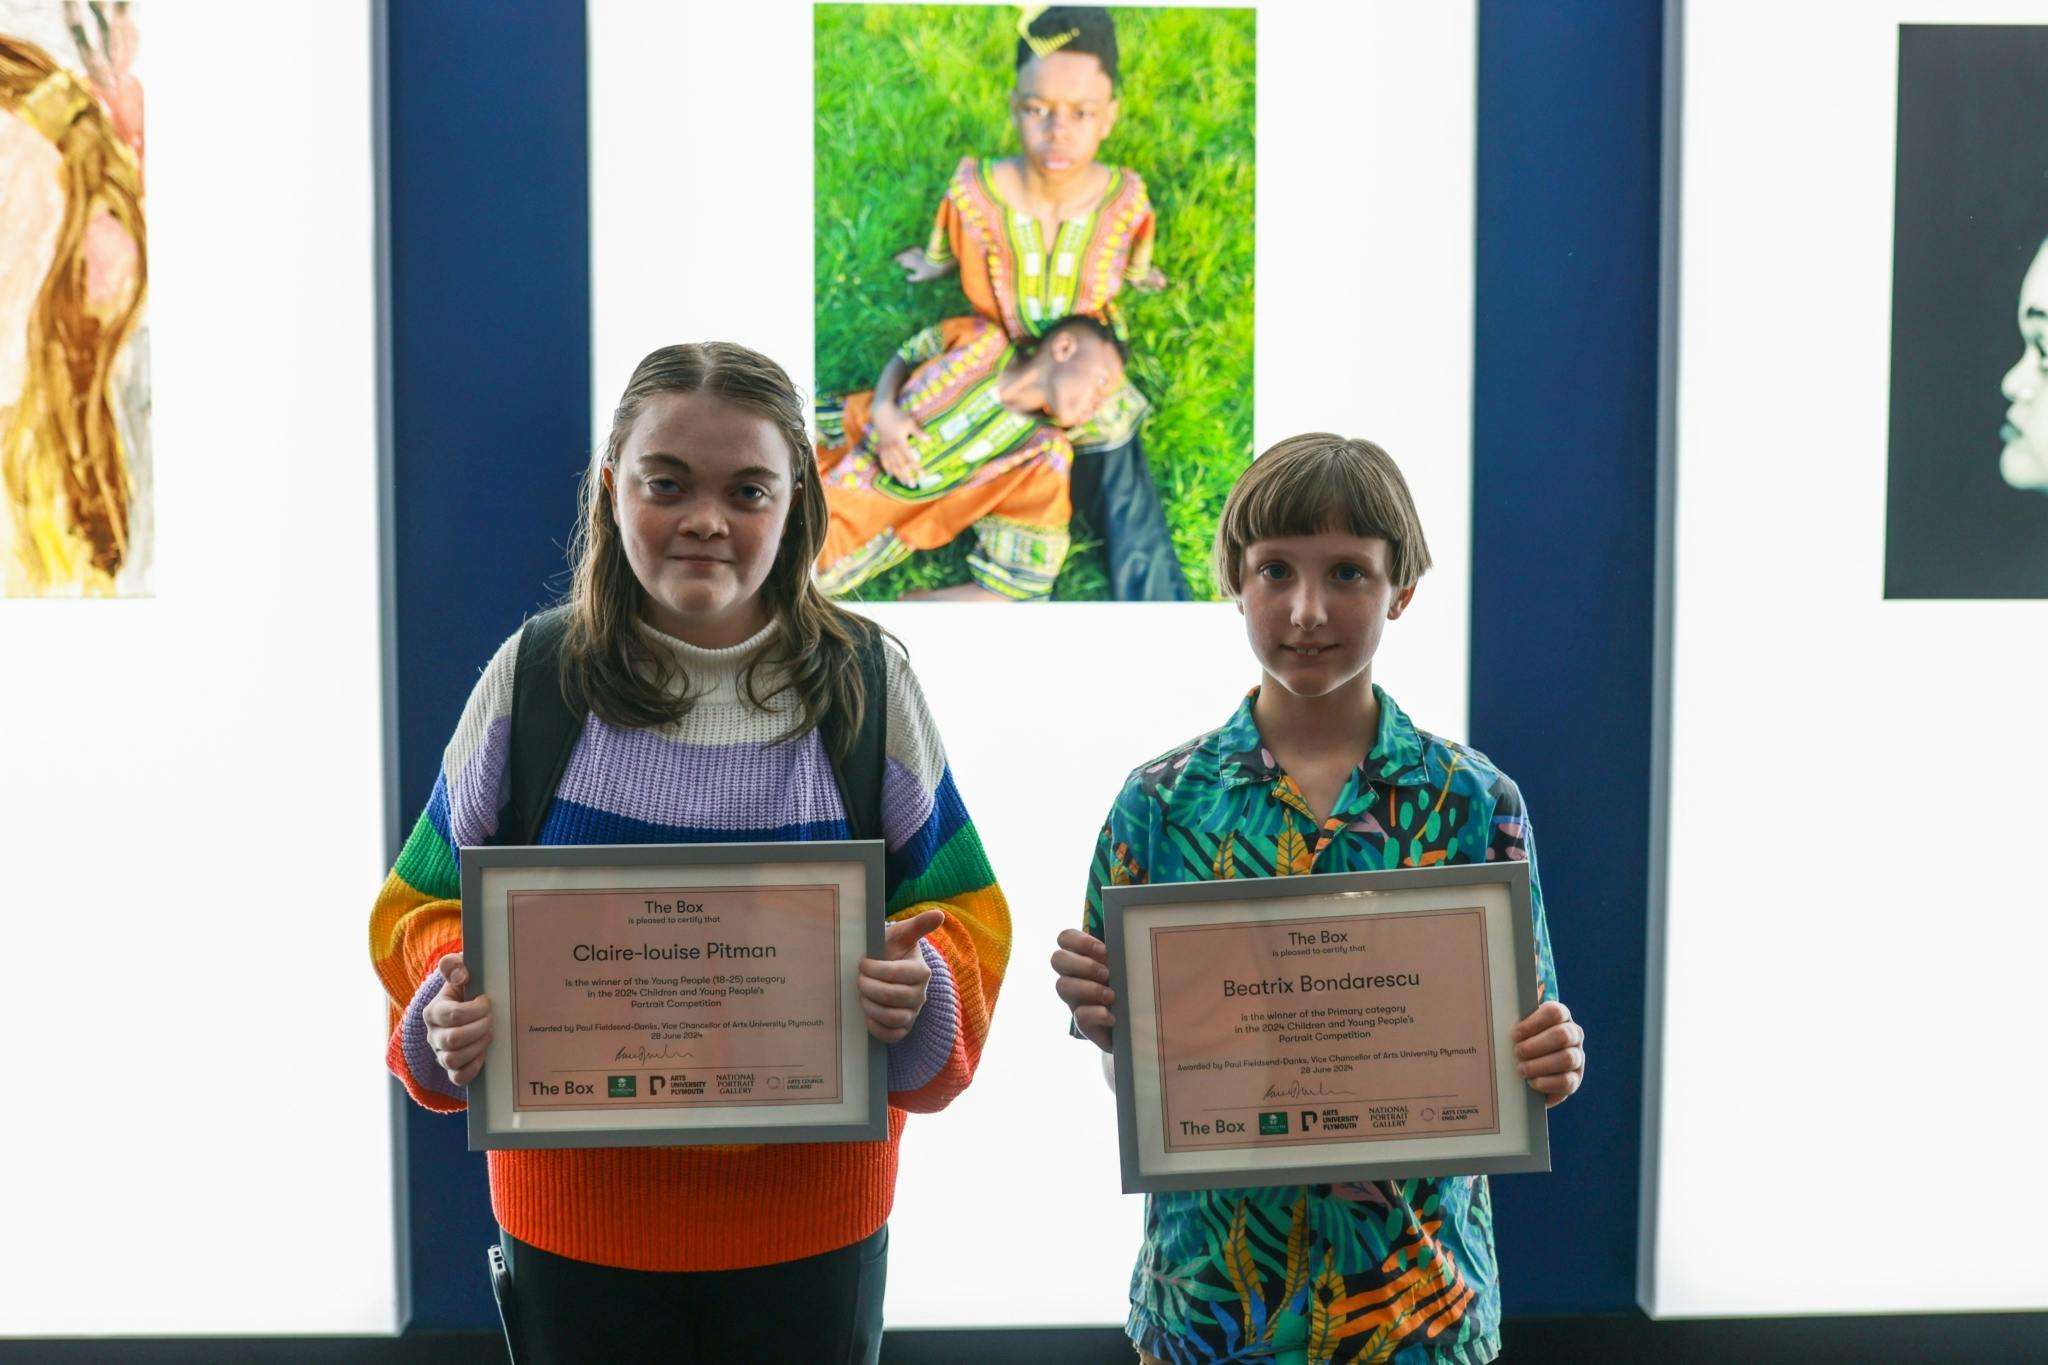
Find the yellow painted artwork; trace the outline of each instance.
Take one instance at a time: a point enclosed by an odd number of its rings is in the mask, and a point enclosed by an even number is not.
[[[143,106],[136,22],[127,3],[61,3],[57,0],[0,0],[0,496],[0,593],[12,598],[144,597],[152,592],[153,516],[148,348],[145,314],[148,257],[144,207]]]

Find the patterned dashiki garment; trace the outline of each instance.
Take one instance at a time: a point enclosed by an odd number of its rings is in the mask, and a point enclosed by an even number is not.
[[[1133,170],[1111,167],[1109,186],[1092,212],[1063,221],[1049,247],[1039,220],[1010,206],[995,186],[992,161],[962,158],[941,201],[926,252],[935,263],[959,262],[961,287],[976,314],[1000,325],[1014,342],[1036,337],[1062,318],[1079,312],[1117,323],[1113,301],[1123,285],[1150,272],[1156,219],[1142,179]],[[1131,439],[1150,405],[1128,381],[1108,395],[1092,420],[1067,431],[1071,444],[1081,454],[1122,445]]]
[[[977,543],[967,562],[974,582],[1017,601],[1047,598],[1070,546],[1072,445],[1042,414],[1017,413],[1004,405],[997,391],[1004,371],[1018,352],[999,328],[981,318],[961,318],[923,332],[899,353],[915,367],[898,395],[898,405],[925,433],[912,443],[923,473],[915,487],[899,482],[881,466],[868,425],[872,390],[819,403],[819,462],[831,520],[817,565],[821,587],[830,595],[847,594],[917,551],[940,548],[971,527]]]
[[[1144,1239],[1132,1281],[1127,1333],[1140,1348],[1168,1362],[1393,1362],[1398,1365],[1479,1365],[1499,1353],[1500,1304],[1488,1183],[1482,1176],[1162,1194],[1146,1197]],[[1362,871],[1511,859],[1529,860],[1540,998],[1556,999],[1557,987],[1529,824],[1517,786],[1477,751],[1417,730],[1392,699],[1375,686],[1381,717],[1374,747],[1348,778],[1329,817],[1319,823],[1296,785],[1264,747],[1252,716],[1256,688],[1226,725],[1132,772],[1100,833],[1089,878],[1084,923],[1087,933],[1102,936],[1100,888],[1106,885]]]

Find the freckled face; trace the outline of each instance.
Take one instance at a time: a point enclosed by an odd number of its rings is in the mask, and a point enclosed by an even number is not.
[[[1117,109],[1111,82],[1099,59],[1092,55],[1057,52],[1033,58],[1018,69],[1011,110],[1025,159],[1041,174],[1056,179],[1092,166],[1099,146],[1114,126]]]
[[[2002,465],[2009,483],[2048,490],[2048,244],[2043,245],[2023,280],[2018,303],[2018,321],[2025,348],[2017,364],[2005,375],[2000,388],[2010,405],[2001,434],[2005,444]]]
[[[743,642],[768,623],[769,609],[759,595],[775,561],[793,501],[789,450],[772,421],[702,392],[650,396],[629,432],[616,467],[603,470],[630,567],[644,592],[643,618],[658,630],[704,648],[721,648]]]
[[[1244,550],[1238,606],[1245,619],[1249,641],[1269,682],[1305,699],[1324,696],[1370,675],[1369,670],[1388,621],[1399,617],[1411,599],[1415,588],[1397,589],[1387,577],[1388,543],[1383,539],[1330,531],[1307,536],[1278,537],[1254,542]]]

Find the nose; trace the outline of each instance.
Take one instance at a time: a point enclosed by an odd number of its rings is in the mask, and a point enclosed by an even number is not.
[[[1293,596],[1290,615],[1291,624],[1302,633],[1311,633],[1327,622],[1327,613],[1319,586],[1304,578]]]
[[[2011,403],[2018,404],[2034,396],[2042,386],[2044,369],[2048,369],[2048,362],[2039,361],[2031,350],[2021,356],[2019,361],[2004,377],[2001,383],[2001,392]]]
[[[679,534],[698,539],[713,539],[725,535],[727,528],[723,512],[715,498],[700,496],[687,499],[678,512],[677,529]]]

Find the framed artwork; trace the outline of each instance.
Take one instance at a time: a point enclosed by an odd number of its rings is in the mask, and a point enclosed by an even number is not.
[[[0,0],[0,501],[0,593],[14,598],[149,595],[154,529],[150,423],[151,391],[146,313],[148,250],[144,187],[144,124],[138,24],[128,3]]]

